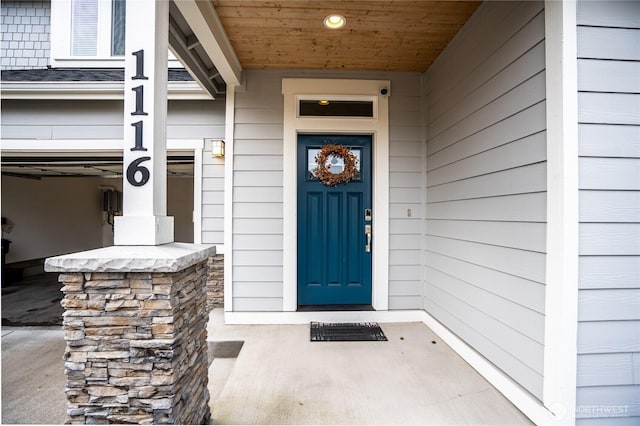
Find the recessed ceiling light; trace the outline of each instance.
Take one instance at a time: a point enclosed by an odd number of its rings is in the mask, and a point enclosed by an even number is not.
[[[323,22],[325,27],[329,29],[338,29],[344,27],[346,24],[346,19],[344,16],[336,14],[332,14],[325,17]]]
[[[321,100],[319,100],[318,103],[320,105],[326,106],[327,105],[330,103],[329,100],[323,99]]]

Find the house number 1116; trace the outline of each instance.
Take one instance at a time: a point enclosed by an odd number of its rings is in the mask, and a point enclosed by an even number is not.
[[[149,181],[150,175],[149,169],[140,164],[151,159],[148,155],[144,157],[140,157],[132,161],[128,166],[126,172],[126,180],[133,186],[139,187],[144,185]],[[131,112],[131,116],[146,116],[149,114],[144,111],[144,83],[131,89],[135,94],[135,111]],[[148,151],[143,145],[143,121],[141,120],[130,124],[135,132],[134,146],[129,150],[134,151]],[[148,77],[144,76],[144,50],[140,50],[132,53],[136,58],[136,74],[132,76],[132,80],[148,80]]]

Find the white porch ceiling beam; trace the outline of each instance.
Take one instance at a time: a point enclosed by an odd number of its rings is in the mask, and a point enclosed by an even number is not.
[[[199,44],[194,36],[186,37],[182,32],[172,17],[170,15],[169,22],[169,43],[175,56],[179,58],[185,67],[190,70],[192,75],[215,97],[219,93],[224,90],[213,80],[208,76],[212,75],[212,71],[206,68],[202,61],[195,52],[192,52],[193,48]],[[188,41],[190,37],[193,41]]]
[[[227,85],[238,86],[241,84],[241,78],[242,68],[216,12],[210,1],[187,0],[175,1],[175,4],[189,25],[205,51],[217,69]]]

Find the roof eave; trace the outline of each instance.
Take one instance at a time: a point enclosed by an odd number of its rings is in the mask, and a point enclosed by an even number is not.
[[[114,82],[26,82],[16,82],[2,82],[2,87],[0,98],[4,100],[13,99],[46,99],[69,100],[124,100],[124,82]],[[195,81],[168,82],[168,100],[214,100],[213,96],[207,92]]]

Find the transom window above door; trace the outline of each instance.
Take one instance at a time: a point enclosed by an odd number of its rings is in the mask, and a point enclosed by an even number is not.
[[[300,117],[353,117],[374,118],[374,100],[343,100],[326,98],[328,99],[303,99],[299,100],[298,110]]]

